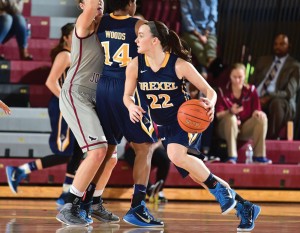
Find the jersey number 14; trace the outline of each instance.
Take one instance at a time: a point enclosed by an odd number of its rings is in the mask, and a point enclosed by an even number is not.
[[[105,65],[111,66],[113,63],[114,62],[119,63],[119,66],[122,67],[126,67],[131,60],[133,58],[129,57],[129,44],[125,43],[120,46],[113,56],[111,62],[111,57],[109,47],[109,41],[104,41],[106,42],[101,42],[102,47],[103,45],[105,56],[105,62],[104,60]]]

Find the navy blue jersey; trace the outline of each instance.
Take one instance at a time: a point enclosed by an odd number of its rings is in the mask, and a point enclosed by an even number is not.
[[[105,56],[104,65],[102,75],[112,77],[122,78],[125,79],[125,71],[128,64],[133,58],[137,56],[137,46],[135,42],[136,37],[135,28],[136,23],[138,19],[128,16],[115,16],[111,13],[112,14],[105,14],[102,18],[99,26],[97,32],[98,37],[101,44],[104,50]]]
[[[107,14],[102,17],[97,33],[100,42],[104,49],[105,59],[102,74],[97,85],[96,100],[97,112],[108,143],[114,145],[120,143],[123,136],[130,142],[139,143],[158,141],[157,140],[153,124],[151,118],[148,114],[145,114],[142,121],[138,123],[134,123],[130,121],[128,109],[126,107],[123,102],[123,98],[126,74],[125,73],[127,65],[133,58],[137,56],[137,47],[135,41],[136,37],[135,28],[138,19],[127,16],[121,16],[117,17],[112,14]],[[137,93],[136,98],[136,103],[144,109],[147,110],[147,104]]]
[[[180,106],[185,101],[190,98],[188,93],[186,89],[186,84],[184,79],[179,79],[176,74],[175,69],[175,64],[177,60],[178,56],[172,54],[166,53],[166,56],[162,66],[157,72],[153,71],[148,63],[147,59],[145,55],[139,55],[138,58],[139,67],[138,70],[138,82],[137,87],[139,91],[144,97],[148,104],[150,108],[151,117],[156,124],[161,125],[166,125],[171,124],[177,121],[177,113]]]

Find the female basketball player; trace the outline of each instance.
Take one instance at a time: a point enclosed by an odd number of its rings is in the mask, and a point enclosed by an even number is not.
[[[151,21],[143,25],[139,28],[138,37],[136,41],[140,55],[129,63],[126,72],[126,79],[124,95],[124,103],[129,111],[130,118],[132,122],[139,122],[146,111],[134,103],[134,94],[136,87],[142,93],[146,100],[150,109],[151,116],[158,125],[158,131],[170,159],[174,164],[188,172],[192,179],[200,184],[203,183],[215,197],[221,206],[222,214],[226,214],[237,205],[238,216],[241,216],[241,222],[237,230],[250,230],[254,228],[254,221],[257,217],[260,211],[260,207],[244,200],[233,190],[225,186],[210,172],[201,159],[188,154],[188,149],[196,149],[200,147],[201,134],[189,134],[182,130],[178,124],[177,119],[177,113],[179,106],[189,98],[188,94],[185,87],[185,80],[189,81],[203,93],[207,97],[202,99],[206,105],[211,122],[214,116],[214,107],[217,97],[216,93],[196,70],[190,62],[190,51],[183,47],[182,43],[178,36],[174,31],[170,30],[161,22]],[[235,199],[238,199],[238,205]]]
[[[147,209],[145,205],[146,188],[148,181],[151,166],[152,148],[152,143],[156,141],[154,129],[150,116],[145,114],[142,121],[138,124],[134,124],[130,121],[127,110],[123,102],[123,97],[125,81],[125,73],[126,67],[130,60],[137,56],[137,49],[135,40],[139,26],[146,22],[132,17],[136,10],[136,0],[109,0],[109,7],[113,12],[103,16],[97,32],[99,40],[104,50],[105,56],[103,71],[97,87],[97,109],[103,129],[107,138],[108,144],[116,146],[121,140],[123,136],[131,143],[136,155],[133,171],[134,187],[133,195],[130,209],[123,219],[126,222],[133,225],[143,227],[163,227],[163,223],[159,220],[154,219]],[[140,105],[144,103],[142,99],[138,99]]]
[[[103,64],[103,53],[99,45],[95,31],[96,31],[103,13],[103,0],[79,0],[78,2],[82,12],[77,19],[72,39],[71,62],[67,77],[61,91],[60,98],[60,109],[65,119],[75,136],[77,141],[83,152],[87,152],[87,156],[80,165],[77,171],[70,189],[67,202],[63,207],[56,217],[58,221],[71,225],[85,226],[92,222],[92,220],[89,215],[91,208],[91,204],[90,200],[94,196],[99,203],[95,204],[94,199],[92,208],[93,210],[92,216],[103,221],[118,222],[119,218],[111,213],[103,209],[100,197],[114,167],[117,161],[115,153],[113,158],[105,156],[108,149],[110,155],[113,154],[114,149],[107,148],[107,142],[95,109],[96,93],[96,86],[102,70]],[[82,198],[86,189],[87,189],[82,205],[84,211],[80,211],[81,198]],[[104,172],[99,181],[99,176],[95,176],[99,169]]]
[[[9,186],[14,193],[17,193],[17,188],[20,182],[27,177],[28,174],[34,171],[39,170],[58,165],[63,164],[68,162],[66,175],[63,187],[63,192],[57,202],[60,206],[64,201],[64,198],[69,189],[76,171],[83,156],[83,154],[66,122],[61,116],[59,108],[59,97],[60,91],[70,65],[70,54],[72,39],[72,35],[74,28],[74,23],[68,23],[61,28],[61,37],[58,44],[51,50],[51,54],[52,65],[51,70],[46,82],[46,86],[49,88],[53,95],[49,103],[48,109],[51,127],[52,130],[50,135],[49,144],[51,149],[54,154],[23,164],[18,167],[8,166],[6,168],[6,173]]]

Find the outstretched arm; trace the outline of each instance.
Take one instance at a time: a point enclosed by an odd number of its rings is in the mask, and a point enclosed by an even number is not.
[[[138,58],[136,57],[129,63],[126,69],[126,75],[125,88],[124,92],[123,101],[129,112],[129,116],[131,121],[135,123],[135,122],[139,122],[142,118],[145,112],[140,106],[136,105],[135,104],[134,99],[134,95],[136,88],[137,84],[138,72]]]
[[[76,22],[76,32],[79,37],[85,37],[89,35],[93,21],[95,20],[95,18],[102,14],[103,10],[103,1],[95,0],[85,0],[84,3],[80,3],[80,7],[84,10],[83,11],[79,16]]]

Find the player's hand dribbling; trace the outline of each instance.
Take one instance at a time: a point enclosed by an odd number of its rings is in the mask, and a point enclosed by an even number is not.
[[[207,111],[207,113],[211,122],[212,122],[214,118],[215,110],[214,106],[208,98],[203,97],[199,98],[205,103],[205,106],[204,106]]]
[[[140,106],[133,104],[131,104],[128,109],[129,113],[130,120],[134,123],[138,122],[142,119],[143,115],[145,112]]]

